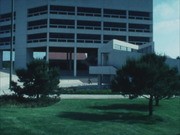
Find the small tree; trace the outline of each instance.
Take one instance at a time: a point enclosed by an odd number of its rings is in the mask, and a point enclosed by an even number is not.
[[[59,82],[59,71],[55,68],[49,68],[48,64],[43,60],[35,60],[27,64],[27,69],[20,69],[16,70],[16,73],[19,79],[18,78],[19,83],[23,85],[22,87],[16,83],[14,82],[11,89],[13,91],[17,94],[22,96],[22,94],[25,94],[31,96],[36,96],[37,100],[41,94],[46,96],[46,95],[54,93],[54,90],[57,89]]]
[[[116,76],[113,80],[111,85],[112,91],[116,91],[122,92],[120,93],[124,95],[128,95],[131,97],[136,97],[144,95],[148,95],[149,96],[145,97],[149,99],[149,116],[153,115],[153,102],[156,98],[156,103],[158,104],[160,100],[164,98],[168,98],[175,94],[180,89],[178,85],[179,80],[176,69],[170,69],[168,65],[165,64],[165,62],[166,58],[162,56],[158,56],[154,54],[148,54],[143,56],[138,60],[128,60],[125,66],[118,70]]]

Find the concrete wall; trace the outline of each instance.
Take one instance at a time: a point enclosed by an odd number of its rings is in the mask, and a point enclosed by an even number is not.
[[[0,51],[0,69],[2,69],[2,65],[3,55],[3,51]]]
[[[21,8],[17,8],[16,11],[16,29],[15,36],[16,34],[15,45],[15,69],[21,68],[25,68],[26,67],[27,55],[26,45],[27,31],[27,14],[26,9],[27,9],[26,5],[26,1],[22,0],[16,0],[16,5],[17,5]]]

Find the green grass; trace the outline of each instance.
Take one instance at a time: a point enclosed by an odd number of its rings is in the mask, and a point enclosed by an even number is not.
[[[0,134],[3,135],[180,135],[180,114],[179,110],[180,106],[180,103],[178,98],[174,99],[161,101],[159,107],[155,107],[154,117],[150,118],[148,117],[147,106],[146,106],[148,101],[145,99],[140,99],[130,100],[126,99],[112,100],[63,100],[53,105],[48,107],[34,108],[26,108],[15,106],[1,106],[0,113]]]

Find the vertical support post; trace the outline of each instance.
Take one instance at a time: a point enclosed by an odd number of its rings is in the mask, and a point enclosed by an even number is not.
[[[129,31],[128,33],[129,29],[129,23],[126,23],[126,31],[128,34],[126,37],[126,42],[129,42]],[[126,11],[126,16],[127,20],[129,20],[129,11]],[[128,22],[130,21],[126,21]]]
[[[13,55],[12,52],[13,54],[13,45],[14,39],[13,35],[14,29],[14,0],[11,0],[11,38],[10,53],[10,70],[9,85],[10,90],[11,88],[12,75],[13,69],[13,57],[12,59]]]
[[[49,62],[49,46],[47,44],[46,49],[46,62]]]
[[[50,7],[49,0],[46,2],[48,2],[47,5],[48,6],[47,9],[48,10],[47,13],[47,39],[46,52],[46,62],[49,62],[49,29],[50,19],[49,21]]]
[[[78,76],[77,75],[77,48],[75,44],[74,51],[74,77]]]
[[[3,57],[3,51],[0,51],[0,69],[2,69],[3,65],[2,67]]]
[[[69,62],[70,72],[72,69],[72,52],[70,52],[70,53],[69,59],[70,57]]]
[[[75,20],[75,35],[74,36],[75,45],[74,45],[74,77],[76,77],[77,76],[77,19]],[[75,16],[77,16],[77,7],[75,7]],[[77,18],[77,17],[76,18]]]

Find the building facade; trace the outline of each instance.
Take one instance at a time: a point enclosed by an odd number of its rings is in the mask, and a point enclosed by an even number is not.
[[[69,66],[68,70],[72,70],[75,77],[77,74],[78,66],[77,53],[86,53],[89,58],[91,57],[96,58],[98,57],[98,49],[103,46],[108,45],[107,43],[112,40],[115,39],[141,46],[145,44],[153,42],[153,5],[152,0],[14,0],[14,21],[13,34],[14,38],[13,47],[15,54],[15,59],[14,63],[15,69],[26,67],[26,64],[33,59],[33,52],[46,52],[46,60],[49,61],[49,53],[56,52],[67,53],[67,62]],[[11,36],[10,38],[11,26],[11,0],[0,0],[0,62],[2,65],[2,52],[10,50]],[[147,49],[153,51],[153,45]],[[98,65],[97,61],[94,65]]]

